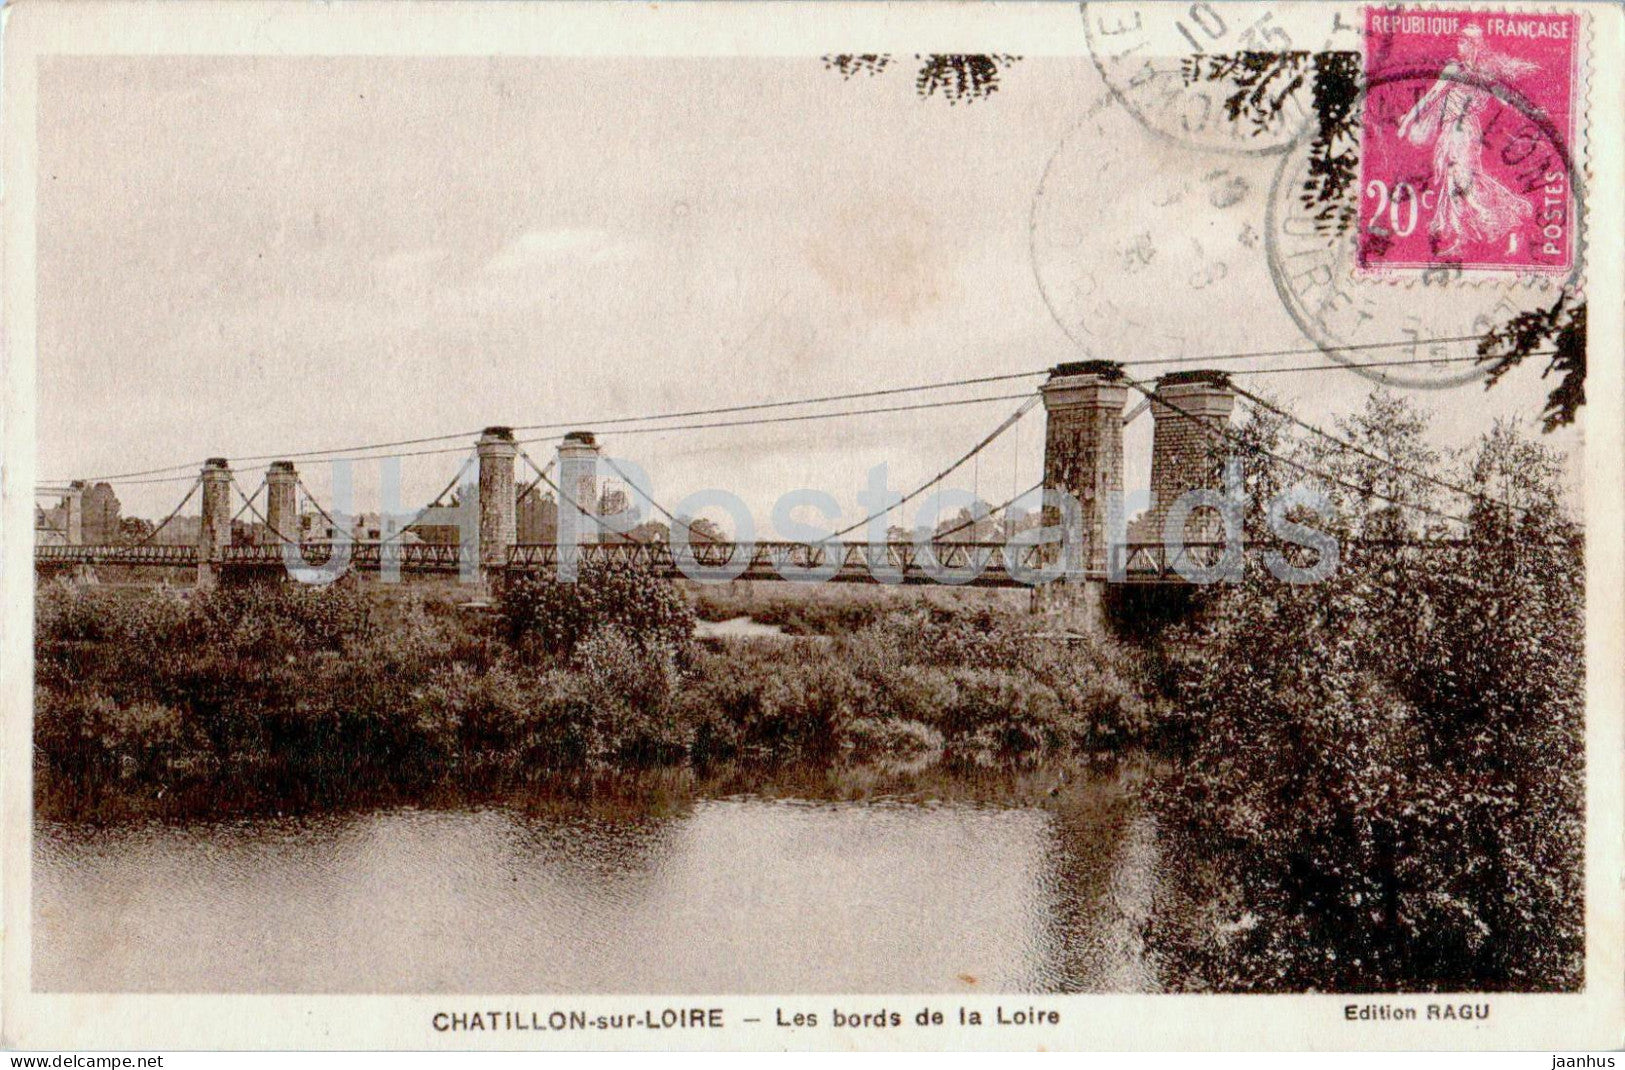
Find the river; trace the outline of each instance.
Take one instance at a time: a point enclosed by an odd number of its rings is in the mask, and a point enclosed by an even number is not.
[[[95,824],[38,819],[34,855],[34,986],[37,990],[95,992],[464,993],[612,992],[645,993],[1056,991],[1143,991],[1155,986],[1140,946],[1139,924],[1149,906],[1156,843],[1149,820],[1134,806],[878,800],[847,802],[732,795],[609,812],[586,806],[463,805],[446,808],[397,807],[286,817]]]

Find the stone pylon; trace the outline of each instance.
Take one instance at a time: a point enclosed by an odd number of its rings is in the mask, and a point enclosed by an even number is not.
[[[208,591],[218,585],[223,550],[230,545],[232,517],[230,495],[232,476],[228,461],[224,458],[209,458],[201,471],[201,511],[197,543],[197,588]]]
[[[1070,575],[1034,589],[1033,610],[1041,612],[1064,612],[1070,626],[1097,635],[1105,630],[1105,591],[1110,511],[1123,492],[1123,414],[1128,388],[1120,365],[1106,360],[1058,364],[1040,389],[1046,412],[1044,487],[1071,495],[1081,509],[1078,518],[1067,518],[1055,504],[1044,505],[1044,527],[1076,526],[1078,530],[1066,532],[1068,540],[1076,542],[1083,575]]]
[[[562,544],[585,545],[599,543],[601,529],[596,517],[598,506],[598,468],[600,448],[593,433],[589,431],[573,431],[565,436],[558,448],[559,485],[567,499],[558,502],[558,541]]]
[[[1156,539],[1163,539],[1166,517],[1182,495],[1194,490],[1222,490],[1225,434],[1234,407],[1235,394],[1224,372],[1203,370],[1172,373],[1159,377],[1151,409],[1154,419],[1153,442],[1151,531]],[[1189,513],[1183,538],[1187,544],[1218,541],[1223,535],[1223,519],[1215,509],[1205,508]]]
[[[479,551],[481,579],[488,586],[506,569],[510,551],[516,540],[517,491],[515,484],[515,462],[518,450],[511,428],[494,425],[484,430],[476,444],[479,474]]]
[[[297,504],[298,474],[292,462],[284,460],[273,461],[266,474],[267,496],[266,520],[271,539],[275,544],[298,543],[301,535]]]

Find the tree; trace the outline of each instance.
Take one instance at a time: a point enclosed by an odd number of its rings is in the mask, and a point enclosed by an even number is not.
[[[932,535],[933,540],[957,542],[997,542],[1002,540],[1004,522],[989,516],[990,510],[987,503],[978,501],[974,510],[962,506],[954,517],[940,519]]]
[[[718,524],[706,518],[693,518],[681,515],[678,519],[678,526],[687,529],[689,543],[716,542],[728,542],[728,536]]]
[[[643,521],[628,532],[628,538],[635,542],[660,544],[669,543],[670,539],[670,527],[661,521]]]
[[[1287,586],[1256,567],[1212,594],[1203,619],[1170,653],[1175,691],[1191,722],[1181,763],[1155,795],[1167,856],[1182,880],[1162,894],[1148,932],[1170,985],[1219,990],[1573,990],[1581,981],[1583,585],[1573,526],[1561,513],[1561,459],[1506,424],[1486,435],[1458,472],[1424,441],[1426,422],[1402,399],[1379,393],[1339,429],[1378,456],[1399,460],[1475,494],[1464,538],[1423,548],[1348,546],[1337,571],[1321,583]],[[1381,499],[1344,490],[1341,532],[1371,534],[1427,530],[1429,521],[1399,516]],[[1380,472],[1378,463],[1346,452],[1318,459],[1338,476],[1403,497],[1420,492],[1416,474]]]
[[[1379,388],[1368,395],[1363,411],[1336,420],[1336,433],[1353,450],[1322,438],[1314,438],[1301,453],[1309,467],[1335,477],[1320,484],[1341,519],[1345,536],[1352,538],[1377,539],[1418,538],[1445,534],[1438,470],[1444,455],[1426,439],[1428,417],[1401,394]]]
[[[149,521],[136,517],[122,517],[119,522],[118,529],[118,542],[123,545],[134,545],[142,543],[150,539],[154,531],[154,525]]]
[[[585,562],[574,582],[561,582],[549,576],[516,573],[504,578],[498,593],[497,616],[501,628],[510,640],[554,656],[567,656],[595,632],[610,628],[640,647],[660,646],[670,649],[683,663],[687,662],[695,617],[687,598],[669,581],[660,578],[647,565],[616,562]]]

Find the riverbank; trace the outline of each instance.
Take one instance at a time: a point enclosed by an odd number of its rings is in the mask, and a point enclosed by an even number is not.
[[[923,609],[960,616],[984,613],[1017,616],[1027,612],[1033,593],[1027,588],[1007,589],[943,585],[898,587],[893,586],[837,583],[817,584],[793,584],[753,581],[714,583],[679,581],[675,585],[689,597],[700,624],[719,624],[747,616],[755,627],[771,628],[788,636],[831,636],[856,632],[892,614],[906,614]]]
[[[502,593],[494,613],[470,610],[444,598],[291,585],[221,590],[208,595],[51,585],[39,595],[36,642],[36,794],[41,806],[60,816],[233,799],[264,809],[332,806],[357,798],[420,799],[437,792],[505,792],[539,784],[593,793],[619,773],[652,769],[764,769],[799,764],[842,774],[881,768],[961,774],[1032,766],[1044,760],[1095,763],[1140,744],[1154,720],[1143,669],[1133,654],[1110,644],[1059,647],[1036,636],[1027,617],[987,607],[888,609],[854,630],[811,643],[724,633],[699,640],[690,603],[670,586],[628,573],[578,585],[515,585]]]

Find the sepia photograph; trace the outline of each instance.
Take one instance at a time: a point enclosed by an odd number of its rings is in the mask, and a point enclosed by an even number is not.
[[[1613,1046],[1620,1038],[1621,528],[1620,9],[1600,4],[1316,3],[474,5],[24,4],[12,6],[6,34],[6,1046],[599,1046],[1013,1046],[1200,1046],[1200,1025],[1146,1025],[1167,995],[1201,996],[1192,1022],[1244,1015],[1209,1035],[1340,1046]],[[395,1024],[349,1035],[335,1003],[211,1024],[206,996],[378,997]],[[1302,1022],[1269,1024],[1221,996],[1304,996]],[[1152,997],[1097,1036],[1113,997]]]

